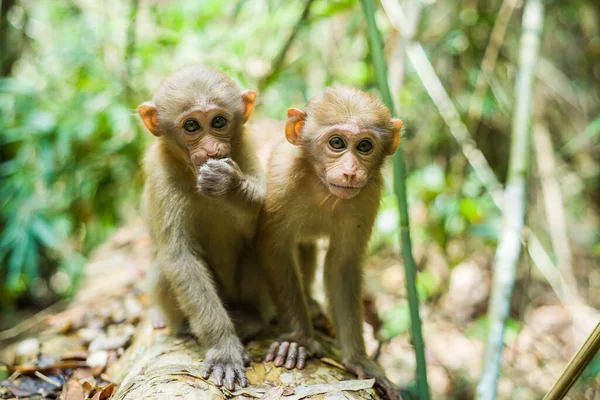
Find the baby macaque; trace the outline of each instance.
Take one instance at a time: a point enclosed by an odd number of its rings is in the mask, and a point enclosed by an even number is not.
[[[203,366],[204,378],[212,376],[218,385],[224,384],[233,391],[235,379],[243,386],[247,384],[244,369],[248,356],[241,342],[259,332],[268,316],[270,300],[263,293],[267,291],[252,243],[259,213],[264,201],[265,189],[261,182],[255,152],[243,129],[252,112],[256,95],[253,91],[243,91],[224,73],[202,66],[192,66],[175,72],[163,81],[152,100],[139,106],[138,111],[145,126],[157,138],[147,152],[144,162],[146,181],[142,202],[143,214],[151,235],[155,260],[149,273],[152,300],[159,308],[173,332],[181,332],[186,325],[201,344],[208,347]],[[155,325],[160,326],[160,321],[155,314]]]
[[[319,354],[319,344],[314,340],[309,309],[311,303],[310,290],[315,276],[316,240],[322,237],[330,239],[324,267],[324,280],[327,299],[341,353],[343,364],[361,378],[374,377],[390,396],[395,397],[393,385],[387,380],[382,369],[367,356],[363,339],[362,266],[380,201],[384,182],[381,171],[385,159],[397,150],[402,122],[392,117],[389,110],[376,98],[359,90],[339,88],[327,89],[310,101],[305,110],[289,108],[285,131],[286,139],[272,153],[269,165],[266,201],[259,220],[257,240],[261,263],[269,275],[269,284],[279,312],[280,321],[287,331],[269,350],[266,359],[280,366],[303,368],[308,356]]]

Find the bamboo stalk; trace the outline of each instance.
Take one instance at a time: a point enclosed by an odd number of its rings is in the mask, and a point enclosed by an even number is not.
[[[476,400],[495,399],[503,346],[504,330],[510,309],[510,305],[521,248],[521,244],[526,208],[527,177],[529,164],[531,133],[530,124],[535,70],[540,44],[540,39],[543,22],[543,7],[540,0],[528,0],[525,6],[523,18],[523,27],[520,46],[520,68],[516,84],[516,101],[514,109],[512,128],[512,140],[510,152],[508,178],[504,195],[505,207],[503,213],[503,225],[494,261],[494,279],[488,313],[489,330],[484,357],[482,374],[476,389]]]
[[[543,400],[561,400],[569,391],[579,376],[596,356],[600,350],[600,322],[596,326],[596,327],[588,337],[586,341],[577,352],[566,367],[560,377],[546,395]]]
[[[417,389],[420,400],[429,400],[429,393],[424,346],[419,309],[419,300],[416,285],[416,271],[411,244],[406,187],[406,175],[404,159],[400,148],[394,156],[394,187],[398,202],[400,218],[402,253],[405,271],[411,321],[412,340],[415,348]],[[368,23],[368,36],[372,59],[375,69],[378,85],[384,102],[392,112],[394,107],[387,79],[386,64],[383,52],[383,46],[379,31],[376,26],[374,5],[372,0],[362,0],[363,9]]]

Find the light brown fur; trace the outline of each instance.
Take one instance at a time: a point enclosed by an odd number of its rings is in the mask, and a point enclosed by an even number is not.
[[[324,279],[329,308],[341,350],[342,362],[361,377],[373,376],[391,393],[392,387],[379,366],[367,357],[362,332],[363,309],[362,300],[362,267],[380,201],[383,185],[381,169],[386,156],[395,153],[401,122],[392,118],[387,108],[374,97],[357,90],[340,88],[326,90],[309,102],[305,111],[290,108],[286,128],[286,139],[272,152],[267,179],[267,197],[259,222],[257,241],[261,263],[268,273],[271,288],[286,333],[270,349],[266,360],[275,359],[275,366],[285,364],[287,368],[302,367],[301,347],[310,355],[319,353],[319,345],[314,340],[309,310],[310,290],[314,276],[314,255],[307,255],[305,250],[313,248],[317,239],[323,237],[330,239],[324,267]],[[370,152],[358,152],[362,140],[368,140],[372,145]],[[333,137],[341,138],[347,147],[340,149],[332,148]]]
[[[269,317],[271,304],[265,295],[266,289],[251,241],[255,233],[256,221],[264,199],[264,190],[254,149],[243,127],[252,110],[254,93],[240,91],[232,80],[222,73],[205,67],[187,67],[171,75],[162,83],[151,102],[142,104],[138,109],[145,125],[158,138],[148,150],[144,160],[146,180],[141,207],[155,248],[155,260],[149,274],[152,300],[160,308],[173,331],[180,331],[187,320],[191,331],[208,349],[204,363],[204,374],[207,378],[211,373],[219,385],[224,379],[227,387],[232,389],[235,377],[243,386],[246,382],[243,367],[248,358],[240,340],[255,335]],[[227,116],[227,125],[223,128],[212,128],[217,116]],[[191,133],[184,129],[189,118],[196,121],[200,129]]]

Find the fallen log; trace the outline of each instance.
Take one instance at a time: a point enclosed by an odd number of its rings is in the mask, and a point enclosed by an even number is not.
[[[97,399],[151,399],[188,398],[192,399],[255,398],[296,400],[315,397],[328,398],[379,399],[372,380],[358,380],[334,360],[337,351],[331,341],[324,337],[321,341],[329,358],[309,360],[304,370],[287,370],[261,361],[268,348],[269,340],[254,341],[246,345],[253,361],[246,370],[249,386],[231,392],[200,376],[200,367],[205,352],[192,337],[178,338],[169,335],[167,329],[153,330],[148,319],[148,300],[140,288],[144,273],[150,262],[149,239],[140,224],[120,231],[96,252],[87,266],[86,278],[78,294],[61,312],[43,313],[34,320],[0,333],[0,355],[4,365],[0,367],[10,377],[0,382],[0,398],[57,398],[72,400]]]
[[[165,398],[180,397],[198,399],[208,399],[236,397],[269,398],[280,398],[295,400],[320,395],[358,399],[370,399],[378,397],[373,388],[374,380],[357,380],[350,374],[328,359],[314,360],[309,361],[305,369],[289,371],[261,361],[268,347],[269,341],[251,342],[247,347],[253,361],[246,371],[249,384],[246,388],[238,387],[232,392],[216,385],[200,376],[200,366],[205,350],[201,348],[193,338],[177,338],[153,329],[146,320],[138,329],[135,340],[118,362],[111,369],[108,375],[121,384],[114,398],[119,400]]]

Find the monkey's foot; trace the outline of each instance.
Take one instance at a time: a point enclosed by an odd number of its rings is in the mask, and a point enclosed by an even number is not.
[[[244,367],[249,361],[248,355],[238,339],[236,343],[226,345],[216,346],[208,350],[201,371],[201,376],[205,379],[212,377],[217,386],[224,386],[232,392],[235,388],[234,384],[236,380],[242,388],[247,386],[247,381]]]
[[[163,314],[158,308],[154,307],[152,307],[149,311],[149,316],[153,329],[162,329],[166,327],[166,322],[165,318]]]
[[[400,400],[400,389],[390,381],[387,378],[382,368],[374,361],[365,356],[358,359],[350,361],[344,361],[343,365],[356,374],[358,379],[375,378],[376,380],[375,386],[377,390],[381,392],[386,399],[395,400]]]
[[[265,358],[266,363],[274,360],[274,365],[278,367],[284,365],[288,369],[292,369],[295,367],[299,369],[303,369],[307,358],[320,354],[321,350],[319,343],[312,339],[305,339],[301,340],[281,341],[276,341],[272,343]]]

